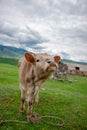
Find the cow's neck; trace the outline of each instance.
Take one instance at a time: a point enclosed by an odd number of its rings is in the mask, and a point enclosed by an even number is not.
[[[33,65],[32,69],[31,80],[32,78],[32,83],[34,87],[38,85],[40,85],[51,75],[48,73],[44,73],[44,72],[38,75],[35,73],[35,70]]]

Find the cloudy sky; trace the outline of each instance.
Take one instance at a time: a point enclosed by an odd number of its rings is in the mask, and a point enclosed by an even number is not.
[[[36,52],[34,53],[41,52],[46,52],[53,55],[57,55],[56,54],[61,56],[61,58],[74,60],[77,61],[83,61],[87,62],[87,0],[0,0],[0,44],[3,45],[13,46],[16,47],[26,49],[29,51]]]

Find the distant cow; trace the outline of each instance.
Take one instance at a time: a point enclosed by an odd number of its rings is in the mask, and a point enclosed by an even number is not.
[[[59,62],[58,68],[53,74],[52,78],[54,79],[58,79],[62,78],[62,79],[66,80],[68,72],[68,65],[62,62]]]
[[[24,58],[22,58],[22,59],[19,66],[20,66],[19,69],[19,77],[21,93],[21,98],[20,111],[21,115],[24,111],[24,102],[26,101],[28,103],[27,116],[27,121],[32,120],[32,118],[36,118],[32,115],[32,103],[34,102],[38,103],[39,96],[38,98],[39,90],[41,85],[52,73],[53,72],[58,68],[58,63],[60,59],[60,57],[58,56],[53,57],[45,53],[34,54],[26,53],[25,54]]]

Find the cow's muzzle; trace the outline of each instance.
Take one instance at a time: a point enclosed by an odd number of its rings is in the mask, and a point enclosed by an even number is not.
[[[56,63],[52,61],[48,61],[49,65],[47,69],[49,71],[55,71],[57,68],[56,64],[54,64]]]

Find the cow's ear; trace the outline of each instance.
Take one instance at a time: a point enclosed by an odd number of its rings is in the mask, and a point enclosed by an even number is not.
[[[54,56],[54,59],[57,64],[60,60],[60,56]]]
[[[33,55],[27,52],[26,51],[25,56],[26,60],[29,62],[34,63],[35,61],[35,59]]]

